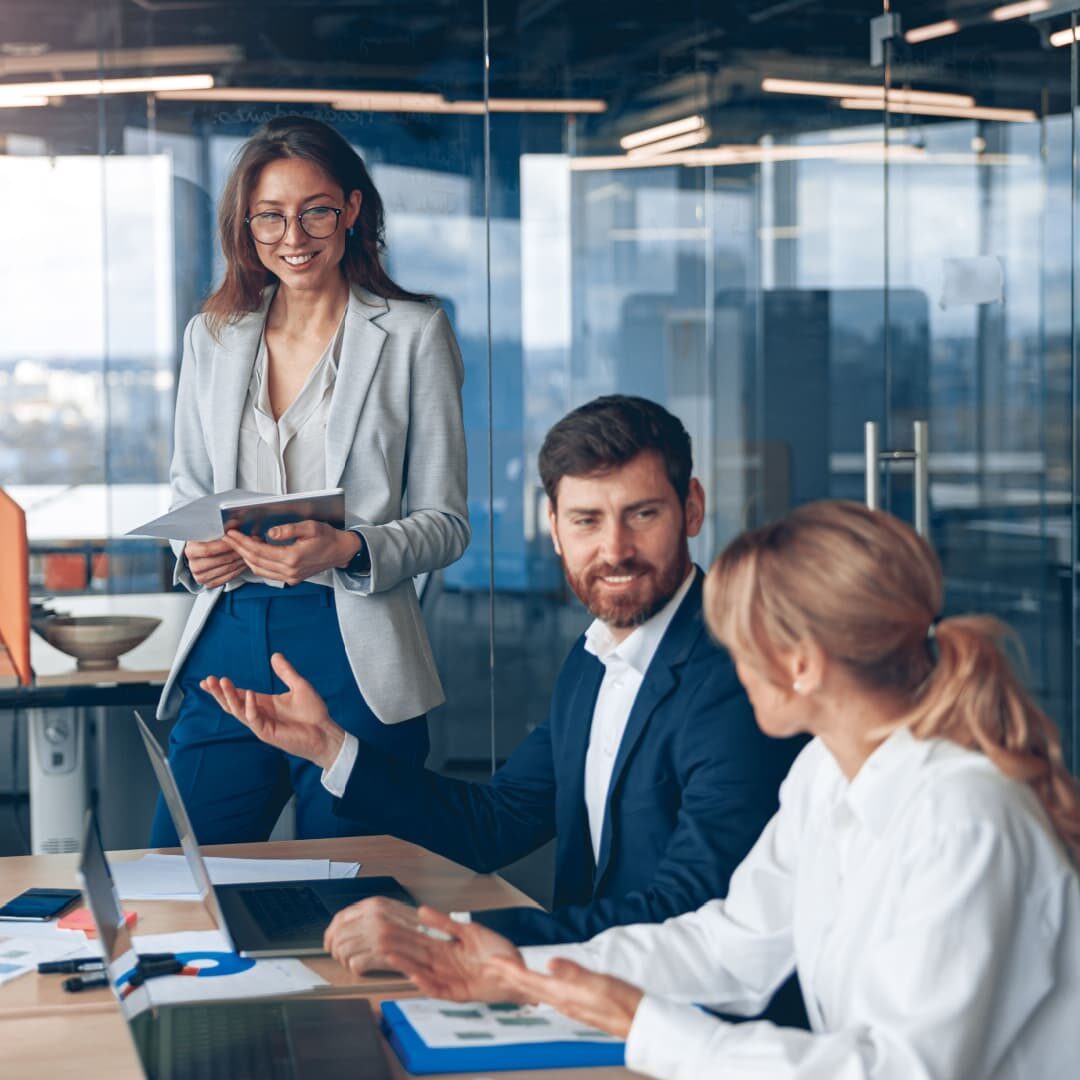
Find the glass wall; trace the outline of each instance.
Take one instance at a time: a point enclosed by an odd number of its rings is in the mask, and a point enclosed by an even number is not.
[[[64,0],[47,6],[12,0],[0,20],[0,181],[16,256],[0,271],[6,330],[0,342],[0,480],[29,508],[35,589],[151,592],[168,586],[172,560],[166,549],[121,534],[165,505],[180,333],[221,272],[213,214],[235,148],[266,117],[296,111],[334,123],[365,157],[386,203],[389,271],[407,288],[437,294],[449,311],[465,356],[472,547],[427,590],[424,607],[449,700],[432,718],[434,766],[472,774],[489,769],[542,719],[557,667],[588,618],[567,589],[551,546],[535,458],[546,429],[567,410],[602,392],[640,393],[666,403],[689,427],[709,514],[693,555],[703,566],[734,533],[813,497],[864,497],[864,421],[881,424],[883,450],[911,448],[913,420],[930,422],[930,535],[946,566],[950,610],[991,609],[1017,628],[1030,660],[1030,682],[1065,732],[1076,761],[1076,606],[1075,44],[1058,45],[1074,18],[1060,3],[1031,4],[1003,18],[992,3],[695,2],[566,4],[563,0],[408,0],[395,4]],[[912,517],[911,465],[902,462],[882,470],[884,505]],[[112,79],[195,77],[203,82],[116,85]]]

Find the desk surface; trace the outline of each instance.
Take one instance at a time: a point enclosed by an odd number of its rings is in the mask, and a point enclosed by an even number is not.
[[[117,1080],[135,1080],[141,1073],[123,1021],[109,989],[86,991],[78,995],[64,994],[57,976],[26,975],[0,988],[0,1041],[3,1077],[60,1080],[84,1080],[88,1076],[108,1076]],[[354,838],[208,847],[206,854],[274,858],[323,858],[362,862],[362,875],[392,874],[420,900],[446,910],[466,910],[533,903],[526,896],[496,875],[478,875],[421,848],[388,837]],[[76,854],[0,858],[0,877],[4,894],[13,894],[32,886],[71,886],[75,881]],[[137,933],[208,929],[213,925],[201,904],[189,902],[127,901],[124,908],[138,912]],[[389,977],[354,977],[329,958],[309,958],[304,962],[331,983],[330,993],[367,995],[374,1000],[409,995],[412,985],[404,979]],[[507,1077],[530,1080],[547,1075],[566,1080],[613,1080],[633,1075],[623,1068],[513,1072]],[[392,1053],[388,1052],[397,1077],[407,1077]],[[139,856],[142,851],[111,854],[114,859]]]

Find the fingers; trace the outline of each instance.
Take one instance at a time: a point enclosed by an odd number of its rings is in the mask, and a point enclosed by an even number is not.
[[[188,558],[188,565],[192,575],[199,584],[209,588],[215,587],[230,580],[245,569],[245,563],[235,552],[228,550],[223,554],[217,554],[205,557],[192,556]]]
[[[325,527],[325,523],[308,520],[275,526],[266,533],[267,537],[277,542],[314,537]]]
[[[189,541],[185,543],[184,552],[189,561],[193,558],[202,558],[217,555],[228,554],[232,549],[223,537],[204,541]]]
[[[441,932],[456,940],[460,937],[463,925],[451,919],[447,914],[423,904],[416,913],[419,921],[422,925]]]
[[[304,679],[282,653],[278,652],[271,655],[271,665],[274,671],[290,691],[307,690],[314,694],[318,694],[308,681]]]

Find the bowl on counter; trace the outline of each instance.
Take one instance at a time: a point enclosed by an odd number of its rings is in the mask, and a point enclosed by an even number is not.
[[[144,642],[162,621],[155,617],[124,615],[90,615],[84,616],[55,615],[34,620],[32,624],[34,630],[56,649],[77,659],[78,670],[105,670],[117,667],[119,657]]]

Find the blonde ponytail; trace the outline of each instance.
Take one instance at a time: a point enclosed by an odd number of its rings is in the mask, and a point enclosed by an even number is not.
[[[1020,648],[1014,632],[994,617],[969,615],[943,619],[934,629],[937,658],[912,710],[897,722],[919,738],[943,737],[987,756],[1004,775],[1031,786],[1059,835],[1074,854],[1080,856],[1080,795],[1075,781],[1066,769],[1056,728],[1020,683],[1006,654],[1006,644]]]
[[[943,737],[986,755],[1005,775],[1030,786],[1062,840],[1076,858],[1080,855],[1080,789],[1065,767],[1057,729],[1016,678],[1002,645],[1016,637],[1003,623],[989,616],[936,617],[942,609],[942,574],[936,555],[926,542],[898,519],[857,503],[832,501],[806,504],[776,522],[737,537],[713,563],[706,586],[706,615],[712,632],[781,686],[785,678],[778,656],[810,638],[870,691],[889,691],[911,706],[882,732],[905,726],[918,738]]]

